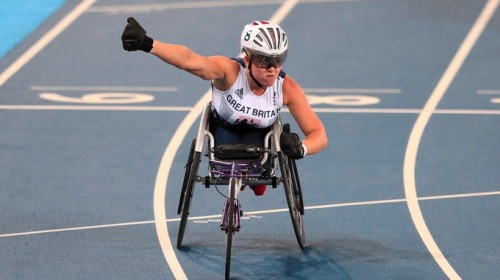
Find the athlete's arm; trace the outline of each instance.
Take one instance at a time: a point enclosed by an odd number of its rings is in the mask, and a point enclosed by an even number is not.
[[[312,109],[308,101],[304,91],[288,74],[285,78],[283,86],[284,102],[285,104],[296,121],[299,127],[304,134],[306,138],[301,142],[306,146],[307,154],[312,154],[317,153],[324,149],[327,145],[328,141],[325,129],[320,119]]]
[[[234,79],[239,70],[235,62],[226,57],[218,56],[206,57],[194,52],[186,46],[164,43],[154,39],[146,35],[146,31],[133,17],[127,18],[127,24],[122,34],[121,38],[124,50],[131,51],[136,51],[140,50],[152,54],[156,56],[165,62],[178,68],[189,72],[205,80],[211,80],[220,86],[224,86],[231,83]]]
[[[150,52],[152,54],[156,56],[165,62],[199,77],[205,80],[215,80],[224,79],[228,71],[232,71],[232,66],[234,63],[229,58],[222,56],[216,56],[206,57],[195,52],[183,45],[179,45],[164,43],[154,39],[153,47]]]

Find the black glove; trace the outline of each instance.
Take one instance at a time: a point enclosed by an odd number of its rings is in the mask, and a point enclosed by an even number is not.
[[[153,46],[153,39],[147,36],[146,37],[146,32],[143,28],[133,17],[129,17],[127,20],[128,23],[125,28],[122,34],[121,38],[124,50],[129,51],[134,51],[141,50],[146,52],[150,52]]]
[[[280,142],[281,150],[290,158],[296,159],[300,159],[304,157],[304,149],[300,140],[297,134],[295,133],[290,133],[290,125],[288,124],[284,124],[283,126],[283,130],[280,137]]]

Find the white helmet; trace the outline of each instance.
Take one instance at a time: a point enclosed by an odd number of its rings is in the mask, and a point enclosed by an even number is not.
[[[241,46],[244,52],[248,55],[254,54],[281,58],[282,62],[286,59],[288,48],[288,40],[286,34],[280,26],[267,21],[255,21],[246,25],[243,30],[241,36]]]

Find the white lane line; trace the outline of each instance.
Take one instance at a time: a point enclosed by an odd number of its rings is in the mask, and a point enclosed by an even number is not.
[[[93,111],[176,111],[181,112],[190,111],[194,108],[190,106],[107,106],[103,105],[99,106],[85,105],[0,105],[0,110],[55,110],[78,111],[86,111],[84,110]]]
[[[491,90],[481,89],[476,92],[479,94],[500,94],[500,90]]]
[[[195,107],[187,106],[120,106],[90,105],[0,105],[0,110],[44,110],[75,111],[149,111],[153,112],[158,111],[189,112],[195,109]],[[423,111],[420,109],[401,109],[379,108],[313,108],[313,110],[318,113],[326,113],[349,114],[353,113],[360,114],[419,114]],[[433,114],[446,115],[500,115],[500,110],[486,110],[452,109],[436,109]],[[289,112],[285,107],[281,112]]]
[[[116,87],[110,86],[31,86],[30,90],[37,91],[127,91],[138,92],[136,91],[147,92],[174,92],[179,90],[175,87],[127,87],[121,86],[123,87],[114,86]]]
[[[204,2],[196,1],[192,1],[169,3],[138,4],[96,6],[86,12],[99,13],[109,13],[113,14],[124,13],[131,13],[146,12],[167,10],[174,9],[182,9],[203,8],[226,7],[246,6],[261,5],[276,5],[281,3],[281,0],[255,0],[251,1],[210,1]]]
[[[499,0],[491,0],[486,3],[484,8],[452,60],[418,117],[410,134],[407,146],[404,162],[404,188],[408,206],[412,219],[417,230],[428,250],[436,262],[447,276],[451,279],[460,279],[460,277],[447,260],[434,240],[426,224],[419,205],[415,180],[415,174],[417,155],[421,138],[430,119],[451,83],[490,19],[499,5]]]
[[[168,111],[189,112],[195,109],[195,107],[187,106],[128,106],[82,105],[0,105],[0,110],[51,110],[82,111],[86,110],[93,111]],[[313,110],[318,113],[350,113],[373,114],[419,114],[423,111],[420,109],[407,109],[401,108],[397,109],[385,108],[317,108],[313,107]],[[436,109],[433,114],[466,115],[500,115],[500,110],[486,110],[464,109]],[[281,112],[289,112],[285,107]]]
[[[119,227],[130,226],[140,225],[147,224],[151,224],[155,222],[153,221],[139,221],[141,222],[136,222],[120,223],[100,225],[90,226],[74,227],[57,229],[47,230],[42,230],[26,232],[6,234],[0,234],[0,238],[11,237],[31,235],[42,234],[54,233],[63,232],[75,231],[88,230]]]
[[[210,92],[207,91],[179,125],[167,147],[161,161],[157,175],[154,190],[154,213],[156,230],[162,251],[170,268],[176,279],[187,279],[187,278],[177,258],[168,233],[166,213],[165,208],[166,191],[168,182],[168,177],[174,158],[190,128],[201,113],[204,106],[210,101],[211,97]]]
[[[400,108],[396,109],[384,108],[321,108],[313,107],[313,110],[318,113],[365,113],[372,114],[370,113],[377,114],[418,114],[422,111],[419,109],[406,109]]]
[[[188,131],[198,117],[201,113],[203,108],[211,99],[211,92],[209,88],[204,94],[180,124],[177,129],[167,147],[161,161],[157,175],[154,190],[154,213],[157,235],[164,255],[168,264],[171,269],[173,274],[176,279],[187,279],[187,278],[177,258],[169,236],[166,220],[165,198],[168,181],[168,177],[174,158]],[[298,0],[286,0],[280,7],[270,20],[275,23],[279,24],[282,20],[291,10],[297,4]]]
[[[500,110],[475,110],[457,109],[438,109],[433,113],[438,114],[446,114],[465,115],[500,115]]]
[[[399,89],[394,89],[372,88],[304,88],[303,90],[307,93],[335,93],[362,94],[400,94],[402,91]]]
[[[106,5],[95,6],[88,10],[89,13],[108,13],[112,14],[125,13],[145,13],[155,11],[160,11],[174,9],[210,8],[219,7],[232,7],[245,6],[268,5],[276,5],[281,4],[284,0],[241,0],[237,1],[229,0],[224,1],[190,1],[170,3],[161,3],[139,4]],[[370,0],[302,0],[300,4],[308,3],[312,4],[317,3],[352,2],[368,1]]]
[[[59,229],[43,230],[24,232],[0,234],[0,238],[23,236],[42,234],[77,231],[121,227],[143,225],[156,223],[153,219],[152,221],[144,221],[121,223],[88,226],[64,228]],[[371,205],[380,205],[394,203],[403,203],[407,200],[403,198],[401,199],[378,200],[370,201],[341,203],[335,204],[317,205],[305,207],[306,210],[311,210],[324,209]],[[421,197],[417,199],[420,201],[460,198],[479,197],[500,195],[500,191],[493,191],[489,192],[469,193]],[[288,212],[289,208],[283,208],[281,209],[276,209],[253,211],[244,212],[246,216],[253,215],[268,214]],[[189,220],[193,221],[211,219],[216,219],[221,217],[220,213],[215,215],[197,216],[189,217]],[[168,223],[180,221],[180,218],[172,218],[165,221]]]
[[[77,6],[68,14],[54,27],[48,32],[20,57],[3,72],[0,75],[0,87],[16,73],[51,42],[60,34],[80,16],[97,0],[84,0]]]

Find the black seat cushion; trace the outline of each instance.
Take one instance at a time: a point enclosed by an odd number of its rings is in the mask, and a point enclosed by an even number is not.
[[[221,159],[234,159],[232,160],[247,159],[256,160],[262,158],[264,152],[264,148],[258,145],[252,144],[243,144],[237,143],[239,144],[223,144],[219,145],[214,148],[214,154],[216,158]]]

